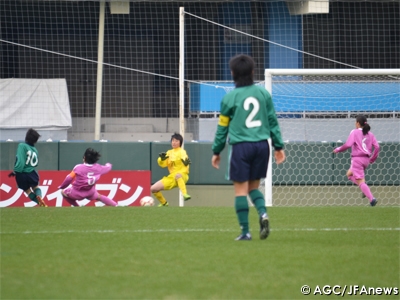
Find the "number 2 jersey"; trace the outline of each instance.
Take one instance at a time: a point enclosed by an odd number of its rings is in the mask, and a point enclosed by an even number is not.
[[[271,96],[266,89],[261,87],[254,85],[235,88],[235,89],[223,97],[221,104],[220,115],[217,130],[212,148],[213,152],[217,154],[221,152],[225,146],[227,135],[229,138],[229,144],[233,145],[242,142],[255,142],[272,139],[272,144],[276,150],[281,150],[284,146],[279,126]]]
[[[98,164],[99,163],[91,164],[84,163],[76,165],[69,175],[65,179],[59,187],[61,189],[65,188],[72,183],[72,185],[75,190],[86,191],[90,190],[95,187],[95,184],[99,179],[102,175],[107,173],[111,170],[112,166],[109,162],[104,165]]]
[[[14,171],[18,173],[30,173],[36,169],[34,168],[38,165],[39,161],[39,157],[37,149],[33,146],[30,145],[26,143],[20,143],[18,146],[16,155],[16,159],[14,167]]]

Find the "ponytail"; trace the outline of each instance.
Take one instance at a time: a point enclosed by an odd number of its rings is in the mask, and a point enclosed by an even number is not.
[[[369,124],[366,122],[365,121],[362,131],[363,131],[363,135],[369,134],[367,133],[369,132],[371,128]]]
[[[370,125],[367,122],[367,118],[363,115],[358,115],[356,118],[356,122],[358,122],[362,128],[363,134],[364,135],[368,134],[368,133],[371,129]]]

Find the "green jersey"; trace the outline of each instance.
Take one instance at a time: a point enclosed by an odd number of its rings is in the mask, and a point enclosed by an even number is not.
[[[20,173],[29,173],[33,171],[38,164],[39,160],[38,152],[36,148],[26,143],[20,143],[18,146],[17,150],[16,159],[14,167],[14,171]]]
[[[227,136],[231,145],[243,142],[257,142],[271,138],[273,147],[277,150],[282,149],[284,146],[277,118],[271,96],[264,88],[253,85],[236,88],[222,98],[219,121],[212,149],[214,153],[218,154],[224,149]]]

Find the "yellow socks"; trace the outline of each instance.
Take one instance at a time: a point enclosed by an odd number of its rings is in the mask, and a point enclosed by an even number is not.
[[[164,205],[167,201],[166,200],[162,194],[161,192],[157,192],[152,194],[157,198],[160,203]]]
[[[184,196],[185,194],[186,196],[187,192],[186,185],[182,177],[180,178],[178,178],[177,181],[179,188]]]

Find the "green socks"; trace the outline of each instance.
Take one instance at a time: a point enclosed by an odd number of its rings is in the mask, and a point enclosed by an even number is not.
[[[265,200],[263,194],[257,189],[253,189],[249,194],[250,198],[258,212],[258,213],[260,216],[267,212],[267,210],[265,204]]]
[[[247,196],[239,196],[235,197],[235,208],[238,219],[239,225],[241,226],[242,234],[250,233],[249,232],[249,224],[248,219],[249,209],[247,200]]]
[[[34,191],[34,192],[36,196],[40,196],[42,199],[42,193],[40,188],[36,188]]]
[[[38,204],[39,204],[37,199],[36,198],[36,194],[34,193],[30,193],[28,196],[31,200]]]
[[[249,233],[249,222],[248,218],[249,212],[249,208],[247,200],[247,196],[236,196],[235,199],[235,208],[238,219],[240,225],[242,230],[242,234]],[[258,214],[261,216],[268,211],[265,205],[265,201],[264,196],[258,189],[253,189],[249,194],[252,202],[257,210]]]

